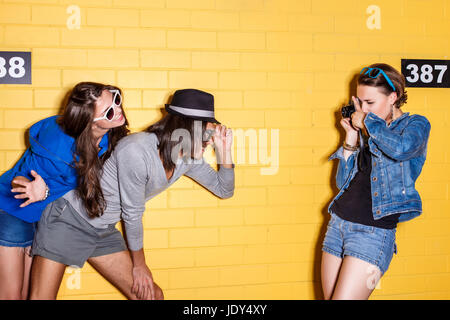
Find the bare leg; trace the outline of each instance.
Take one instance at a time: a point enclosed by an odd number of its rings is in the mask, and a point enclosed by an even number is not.
[[[0,246],[0,300],[18,300],[22,299],[22,292],[24,276],[24,249],[19,247],[8,247]]]
[[[64,274],[66,267],[66,265],[51,260],[40,256],[35,256],[34,259],[31,274],[31,285],[30,300],[55,300]]]
[[[23,276],[22,295],[22,299],[24,300],[28,299],[31,270],[32,262],[33,258],[30,255],[31,247],[27,247],[24,251],[24,269]]]
[[[375,266],[365,261],[349,256],[344,256],[343,262],[339,277],[332,299],[337,300],[367,300],[381,277],[381,271]]]
[[[321,277],[322,287],[324,295],[324,299],[327,300],[331,299],[338,277],[342,262],[342,259],[326,252],[323,252],[322,258],[321,271]]]
[[[137,298],[135,294],[131,292],[131,290],[133,283],[132,270],[133,266],[129,251],[121,251],[119,252],[97,257],[93,257],[87,260],[102,276],[122,292],[129,300],[136,300]],[[156,297],[159,301],[164,299],[162,291],[155,282],[155,286],[157,290]]]

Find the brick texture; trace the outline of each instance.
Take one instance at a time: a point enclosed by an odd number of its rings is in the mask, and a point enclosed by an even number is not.
[[[79,81],[95,81],[119,85],[124,91],[125,106],[132,131],[141,130],[161,117],[161,109],[176,89],[192,87],[214,93],[218,120],[235,130],[234,160],[244,160],[236,166],[236,190],[233,198],[224,200],[217,198],[190,179],[182,178],[169,189],[147,203],[144,219],[144,250],[156,282],[164,289],[167,299],[320,299],[320,279],[317,273],[320,263],[320,249],[328,217],[326,207],[336,192],[334,181],[336,163],[328,163],[327,158],[342,141],[337,115],[338,108],[348,101],[351,80],[362,67],[378,61],[387,62],[400,69],[400,59],[408,57],[446,59],[450,46],[450,1],[332,0],[117,0],[71,1],[67,0],[13,1],[0,1],[0,51],[32,51],[32,85],[0,85],[0,173],[9,169],[25,150],[25,132],[35,121],[58,112],[66,92]],[[448,89],[408,89],[409,100],[403,111],[422,114],[430,119],[432,126],[427,162],[417,183],[423,202],[424,213],[421,217],[398,226],[397,237],[398,253],[371,299],[450,299],[450,254],[449,219],[450,161]],[[75,273],[66,272],[58,295],[59,299],[125,299],[122,295],[87,264],[79,273],[80,289],[73,286]],[[381,9],[381,29],[370,30],[366,24],[369,15],[365,10],[374,3]],[[80,29],[67,28],[67,8],[76,3],[80,9]],[[276,175],[263,175],[261,169],[271,166],[265,160],[278,158]],[[261,154],[263,129],[268,137],[266,155]],[[271,130],[279,129],[278,145],[270,139]]]

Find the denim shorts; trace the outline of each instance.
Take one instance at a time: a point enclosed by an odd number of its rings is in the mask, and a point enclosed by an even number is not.
[[[32,245],[37,223],[30,223],[22,220],[14,216],[9,214],[2,210],[0,210],[0,246],[11,247],[20,247],[24,248]]]
[[[347,255],[360,259],[378,267],[383,274],[387,271],[394,253],[397,253],[396,242],[396,229],[386,229],[354,223],[342,219],[333,213],[331,213],[331,218],[328,224],[327,230],[323,244],[322,250],[343,259]]]

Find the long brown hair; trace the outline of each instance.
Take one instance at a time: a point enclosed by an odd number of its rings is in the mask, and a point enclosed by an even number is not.
[[[169,172],[173,170],[176,165],[173,161],[172,156],[172,152],[175,147],[179,147],[184,142],[182,137],[178,140],[172,140],[177,135],[173,135],[175,130],[183,129],[188,131],[191,138],[195,137],[195,123],[200,121],[177,115],[168,113],[159,121],[148,127],[145,131],[156,135],[158,140],[158,148],[165,171]],[[187,144],[191,146],[190,158],[192,159],[194,153],[194,149],[196,141],[190,140],[192,141]],[[202,138],[206,128],[207,122],[201,121],[201,136]],[[185,154],[188,150],[184,150]]]
[[[405,89],[405,80],[404,76],[391,66],[387,64],[381,63],[377,63],[369,66],[371,68],[378,68],[382,69],[392,82],[396,90],[395,91],[397,94],[397,98],[394,104],[398,109],[407,102],[407,93]],[[388,95],[394,92],[392,87],[389,84],[383,75],[380,75],[375,78],[371,78],[368,74],[361,74],[358,78],[357,82],[361,85],[365,85],[375,87],[379,87],[384,94]]]
[[[80,82],[72,89],[62,115],[58,119],[58,123],[64,131],[67,134],[75,139],[74,161],[77,174],[77,192],[83,203],[90,217],[98,217],[102,215],[106,207],[106,202],[104,198],[100,183],[101,170],[104,163],[110,156],[114,148],[120,139],[128,134],[128,122],[122,107],[122,113],[125,119],[124,125],[111,129],[108,133],[108,150],[100,157],[98,157],[98,149],[91,130],[97,101],[104,90],[110,90],[115,89],[121,92],[120,88],[93,82]]]

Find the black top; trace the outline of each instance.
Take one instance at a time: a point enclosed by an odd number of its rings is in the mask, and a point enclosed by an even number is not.
[[[387,229],[391,229],[396,228],[398,221],[399,214],[390,215],[377,220],[373,219],[372,206],[371,184],[370,179],[372,166],[371,163],[371,154],[368,146],[366,143],[359,154],[358,161],[359,170],[349,185],[340,198],[335,201],[330,210],[342,219],[352,222],[375,227]]]

